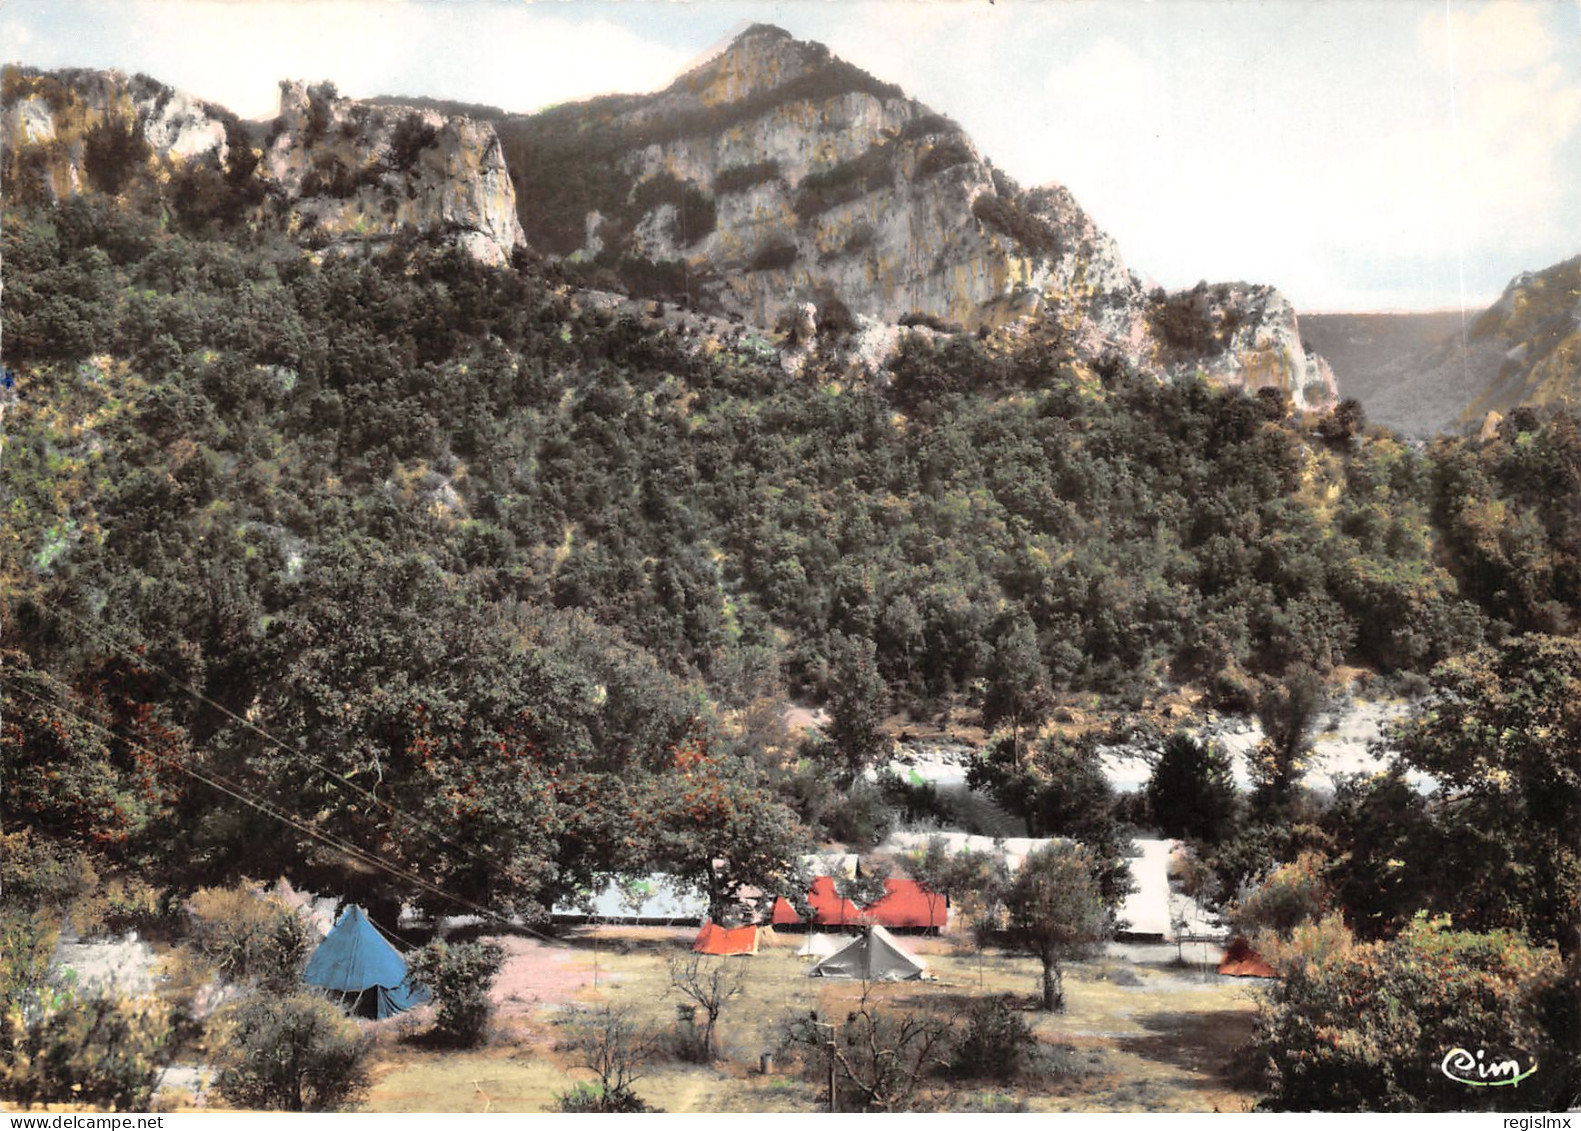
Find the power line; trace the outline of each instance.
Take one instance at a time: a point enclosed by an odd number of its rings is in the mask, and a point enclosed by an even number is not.
[[[279,820],[357,860],[423,887],[432,894],[437,894],[490,916],[502,918],[494,912],[463,897],[449,892],[415,874],[406,871],[359,847],[314,827],[308,822],[273,802],[248,795],[243,787],[218,776],[205,774],[179,762],[174,764],[177,769],[191,777],[246,804],[264,814]],[[157,757],[146,746],[80,714],[61,704],[49,701],[36,692],[12,681],[12,690],[21,692],[47,708],[56,710],[114,739],[124,742],[146,754]],[[71,691],[49,673],[38,673],[65,692]]]
[[[316,828],[306,821],[274,802],[249,796],[244,788],[219,776],[202,773],[177,761],[174,766],[183,773],[235,799],[265,815],[279,821],[359,862],[415,885],[426,892],[470,909],[487,918],[523,931],[546,942],[563,947],[567,944],[549,937],[490,908],[450,891],[371,852]],[[10,688],[27,696],[46,708],[57,711],[116,740],[121,741],[152,757],[158,757],[144,745],[41,695],[11,679]],[[46,672],[39,671],[39,675],[70,695],[71,689]]]
[[[153,672],[200,701],[212,707],[280,749],[293,755],[390,812],[400,816],[444,843],[468,855],[489,869],[500,868],[499,862],[486,859],[467,846],[453,840],[441,830],[385,800],[340,772],[323,764],[304,751],[267,732],[261,727],[173,675],[109,633],[107,629],[101,631],[49,598],[43,597],[44,602],[79,628],[105,642],[133,662]]]

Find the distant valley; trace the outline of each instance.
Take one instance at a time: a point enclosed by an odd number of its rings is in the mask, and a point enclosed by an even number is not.
[[[1301,317],[1303,341],[1332,364],[1342,395],[1361,402],[1369,421],[1414,436],[1483,430],[1518,408],[1574,407],[1581,399],[1581,256],[1537,272],[1526,272],[1512,281],[1499,300],[1486,310],[1391,314],[1306,314]]]

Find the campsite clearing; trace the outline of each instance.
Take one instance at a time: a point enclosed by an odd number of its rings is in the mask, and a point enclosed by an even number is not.
[[[1042,1041],[1069,1048],[1047,1079],[1032,1085],[965,1084],[955,1089],[953,1106],[973,1109],[1015,1107],[1036,1111],[1238,1111],[1250,1106],[1255,1093],[1236,1077],[1242,1048],[1251,1031],[1256,987],[1211,972],[1218,955],[1187,952],[1188,966],[1175,965],[1175,947],[1112,944],[1103,960],[1073,966],[1067,976],[1069,1010],[1063,1014],[1022,1013]],[[669,991],[668,961],[690,956],[696,928],[578,927],[558,945],[507,938],[508,960],[493,994],[500,1008],[491,1044],[467,1053],[434,1051],[400,1039],[403,1026],[377,1024],[373,1087],[362,1105],[368,1111],[543,1111],[587,1075],[568,1063],[557,1021],[573,1006],[626,1006],[640,1023],[668,1030],[676,1025],[679,997]],[[862,997],[862,982],[806,977],[813,960],[796,956],[803,937],[783,932],[754,956],[716,959],[747,970],[745,993],[725,1006],[718,1033],[724,1059],[708,1067],[664,1059],[650,1065],[634,1090],[655,1108],[675,1112],[821,1111],[823,1089],[803,1076],[780,1048],[785,1020],[816,1010],[821,1017],[843,1018]],[[926,963],[931,980],[870,985],[870,1000],[885,1009],[957,1016],[978,998],[1007,994],[1030,1001],[1040,978],[1036,960],[997,953],[958,953],[954,939],[898,936],[898,942]],[[777,1053],[773,1072],[759,1072],[763,1053]]]

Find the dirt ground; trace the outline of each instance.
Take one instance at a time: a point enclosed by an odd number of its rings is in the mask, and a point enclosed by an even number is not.
[[[1240,1051],[1251,1033],[1256,985],[1212,974],[1219,953],[1211,947],[1188,947],[1183,967],[1173,947],[1113,944],[1103,959],[1070,967],[1065,978],[1069,1005],[1063,1014],[1022,1013],[1042,1041],[1067,1048],[1058,1071],[1032,1086],[960,1085],[944,1102],[958,1109],[1052,1111],[1240,1111],[1252,1104]],[[691,929],[597,927],[574,930],[563,940],[500,938],[508,957],[494,991],[498,1011],[491,1042],[475,1052],[442,1052],[412,1040],[412,1021],[369,1026],[375,1036],[374,1083],[361,1108],[368,1111],[544,1111],[589,1074],[572,1063],[556,1023],[573,1006],[625,1005],[643,1024],[673,1029],[680,999],[670,987],[668,963],[688,957]],[[653,1107],[670,1112],[820,1111],[824,1100],[818,1081],[807,1080],[780,1047],[786,1020],[816,1010],[821,1017],[843,1018],[861,997],[862,984],[806,977],[810,962],[794,955],[801,936],[785,934],[752,957],[707,960],[746,972],[744,993],[725,1007],[718,1030],[723,1059],[708,1067],[666,1060],[649,1065],[634,1090]],[[1032,1003],[1040,968],[1030,957],[960,951],[951,939],[903,938],[902,943],[928,965],[928,981],[873,985],[870,999],[885,1008],[957,1015],[977,997],[1009,993]],[[769,1073],[760,1070],[763,1053],[777,1054]]]

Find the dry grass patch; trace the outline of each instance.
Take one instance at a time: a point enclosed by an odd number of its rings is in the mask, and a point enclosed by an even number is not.
[[[1039,1081],[1019,1087],[968,1081],[947,1096],[955,1110],[1104,1111],[1232,1111],[1245,1109],[1255,1096],[1232,1073],[1256,1004],[1245,986],[1188,968],[1111,956],[1094,963],[1074,964],[1067,974],[1068,1012],[1023,1014],[1040,1040],[1052,1046],[1050,1068]],[[498,1020],[494,1046],[468,1053],[430,1053],[392,1039],[381,1042],[374,1059],[374,1085],[364,1106],[369,1111],[544,1111],[585,1076],[555,1047],[564,1031],[553,1022],[574,1006],[624,1006],[640,1024],[671,1031],[683,999],[670,989],[669,961],[687,954],[695,931],[680,928],[579,928],[560,947],[539,943],[516,947],[515,1005]],[[862,998],[860,983],[805,977],[812,962],[794,955],[802,937],[787,934],[752,957],[718,959],[746,971],[745,991],[726,1005],[717,1032],[722,1058],[711,1066],[668,1061],[651,1064],[634,1091],[653,1107],[670,1112],[818,1111],[825,1100],[820,1082],[805,1079],[782,1047],[785,1021],[815,1010],[825,1019],[843,1019]],[[1039,986],[1040,968],[1034,959],[992,951],[976,955],[947,938],[903,938],[901,943],[925,961],[933,980],[871,986],[869,1000],[896,1011],[924,1010],[955,1018],[977,998],[1008,993],[1030,1004]],[[758,1070],[765,1051],[778,1057],[769,1075]],[[520,988],[535,985],[537,996],[526,997]]]

